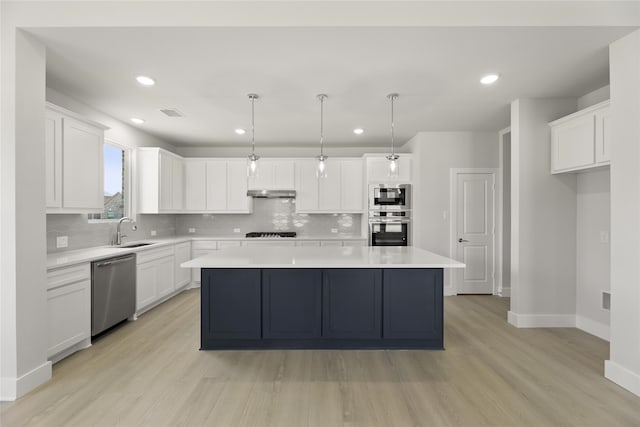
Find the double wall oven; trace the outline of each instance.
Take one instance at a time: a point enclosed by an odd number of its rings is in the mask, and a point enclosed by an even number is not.
[[[391,185],[385,184],[372,184],[369,188],[369,242],[370,246],[406,246],[410,245],[411,227],[411,184],[405,184]]]

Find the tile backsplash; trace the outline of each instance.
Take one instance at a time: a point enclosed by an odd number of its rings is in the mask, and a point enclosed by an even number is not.
[[[299,214],[295,212],[295,199],[254,199],[254,210],[252,214],[215,214],[137,215],[138,231],[133,231],[128,223],[122,224],[122,232],[128,236],[124,242],[151,238],[151,229],[156,231],[156,237],[164,237],[178,235],[207,235],[235,237],[244,237],[245,233],[252,231],[296,231],[299,236],[330,236],[349,237],[360,236],[362,215],[358,214]],[[116,230],[116,223],[89,223],[86,215],[74,214],[48,214],[47,219],[47,249],[48,253],[107,245],[111,243]],[[56,249],[56,239],[60,236],[68,236],[68,247]],[[189,233],[189,228],[194,228],[196,233]],[[338,233],[331,233],[334,228]]]
[[[117,223],[107,222],[89,223],[86,215],[76,214],[48,214],[47,219],[47,253],[108,245],[110,244],[116,232]],[[151,229],[156,231],[156,237],[175,236],[175,220],[174,215],[138,215],[136,223],[138,227],[137,231],[132,231],[130,223],[123,223],[120,230],[127,235],[124,241],[131,241],[151,238]],[[56,249],[56,240],[57,236],[68,236],[68,247]]]
[[[299,214],[295,212],[295,199],[261,199],[254,199],[253,214],[200,214],[176,215],[176,234],[182,235],[189,234],[189,228],[195,228],[195,234],[199,234],[223,236],[244,236],[245,233],[253,231],[295,231],[300,236],[343,236],[347,237],[360,236],[361,232],[361,214]],[[332,228],[338,231],[332,234]],[[240,229],[239,233],[233,230]]]

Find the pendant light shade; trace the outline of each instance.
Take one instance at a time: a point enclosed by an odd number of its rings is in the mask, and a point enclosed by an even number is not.
[[[389,160],[388,167],[388,174],[389,178],[398,178],[399,174],[399,156],[395,152],[395,146],[394,123],[394,102],[398,97],[398,93],[393,93],[386,96],[390,100],[391,110],[391,153],[385,157]]]
[[[254,120],[255,116],[254,111],[254,106],[255,100],[259,98],[257,94],[248,94],[248,96],[251,101],[251,153],[248,157],[247,162],[247,176],[251,178],[252,177],[254,178],[258,176],[258,160],[261,158],[255,154],[255,131]]]
[[[318,160],[318,164],[316,174],[317,178],[326,178],[327,176],[326,163],[328,156],[325,156],[323,150],[324,137],[323,130],[323,111],[324,101],[328,96],[325,94],[321,94],[317,95],[318,100],[319,98],[321,108],[320,125],[320,154],[317,158]]]

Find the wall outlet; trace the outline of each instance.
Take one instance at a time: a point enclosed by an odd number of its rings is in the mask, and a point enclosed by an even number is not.
[[[188,228],[188,232],[191,233],[195,233],[196,231],[196,229],[194,228]]]
[[[151,236],[155,236],[157,235],[157,231],[155,230],[151,230],[150,233]]]
[[[239,228],[234,228],[233,231],[235,233],[240,233],[241,231],[241,229]]]
[[[336,228],[332,228],[331,231],[331,233],[338,233],[338,229]]]
[[[68,247],[68,236],[58,236],[56,242],[56,247],[59,248],[63,248]]]

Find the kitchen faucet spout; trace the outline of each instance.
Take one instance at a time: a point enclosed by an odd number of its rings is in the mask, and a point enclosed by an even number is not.
[[[133,232],[137,230],[137,226],[135,223],[135,221],[128,217],[122,217],[119,221],[116,228],[115,245],[121,245],[122,243],[122,238],[127,236],[121,233],[121,224],[124,222],[128,222],[132,224],[131,228],[132,228]]]

